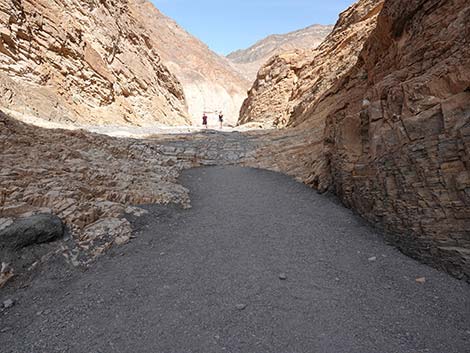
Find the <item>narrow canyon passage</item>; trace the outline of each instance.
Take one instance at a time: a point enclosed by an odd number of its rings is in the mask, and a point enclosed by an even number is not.
[[[470,286],[409,258],[383,242],[382,237],[332,198],[325,197],[283,175],[265,171],[232,167],[191,169],[183,174],[182,181],[191,191],[192,209],[182,210],[175,207],[150,206],[148,215],[133,221],[137,236],[129,245],[113,249],[85,273],[48,273],[36,279],[32,286],[18,291],[18,303],[0,320],[0,352],[148,352],[156,353],[265,352],[294,353],[307,352],[408,353],[413,352],[458,353],[467,352],[470,345]],[[421,277],[427,278],[424,284],[415,281]]]

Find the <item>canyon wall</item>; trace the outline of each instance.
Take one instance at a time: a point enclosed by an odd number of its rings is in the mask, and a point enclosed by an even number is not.
[[[470,3],[465,0],[388,0],[385,4],[376,28],[361,54],[359,63],[337,85],[316,109],[335,103],[337,108],[328,114],[325,135],[325,153],[330,164],[331,184],[347,205],[355,209],[371,221],[382,225],[395,234],[391,239],[406,253],[442,267],[457,276],[470,278],[470,40]]]
[[[322,71],[313,71],[319,60],[314,56],[310,64],[301,64],[299,76],[295,56],[289,67],[282,66],[284,72],[268,70],[278,58],[262,70],[246,104],[251,111],[263,111],[265,105],[273,105],[262,93],[280,91],[288,76],[294,71],[294,89],[288,88],[282,106],[287,107],[286,122],[292,129],[272,133],[272,146],[260,152],[261,166],[273,166],[292,175],[322,191],[330,190],[336,193],[346,205],[352,208],[372,223],[388,231],[389,239],[407,254],[447,271],[460,278],[470,279],[470,23],[470,3],[465,0],[386,0],[376,19],[369,16],[376,14],[378,3],[362,0],[349,10],[360,11],[370,6],[369,15],[356,17],[370,22],[371,28],[356,55],[354,49],[352,58],[342,58],[335,55],[327,59]],[[270,77],[272,87],[259,89],[263,77]],[[346,60],[345,70],[336,70],[338,60]],[[340,42],[332,54],[348,46],[348,42]],[[301,75],[311,69],[312,76]],[[272,93],[266,93],[269,99],[274,99]],[[345,19],[343,14],[339,26]]]
[[[383,1],[367,0],[359,2],[343,12],[333,30],[319,47],[315,49],[300,49],[284,52],[271,58],[260,70],[256,80],[241,108],[239,124],[254,122],[259,123],[266,127],[283,127],[291,125],[293,121],[298,122],[300,118],[299,110],[305,110],[310,103],[315,101],[357,62],[357,58],[365,41],[375,27],[377,15],[382,6]]]
[[[160,123],[172,125],[189,123],[183,88],[178,81],[162,63],[154,41],[135,3],[127,0],[100,1],[96,0],[0,0],[0,105],[16,116],[33,116],[56,122],[87,124],[127,124],[140,125]]]
[[[225,121],[229,124],[236,125],[241,105],[246,97],[250,82],[234,69],[226,58],[211,51],[205,44],[182,28],[173,20],[165,16],[150,3],[144,0],[138,0],[137,5],[150,32],[152,40],[155,41],[157,51],[161,56],[163,61],[182,83],[188,105],[190,115],[193,123],[197,125],[201,124],[201,118],[204,111],[209,112],[224,111]]]

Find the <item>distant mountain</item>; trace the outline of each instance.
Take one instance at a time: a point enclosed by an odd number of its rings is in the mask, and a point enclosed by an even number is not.
[[[293,49],[315,48],[320,44],[333,29],[334,25],[320,25],[316,24],[306,28],[285,34],[279,34],[271,35],[259,41],[247,49],[235,51],[227,56],[237,70],[251,81],[255,81],[258,70],[273,56]]]

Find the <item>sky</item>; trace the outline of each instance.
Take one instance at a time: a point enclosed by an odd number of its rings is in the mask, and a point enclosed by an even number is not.
[[[151,0],[158,9],[178,22],[181,26],[204,42],[217,53],[225,55],[238,49],[245,49],[261,39],[271,34],[278,34],[285,33],[306,27],[315,24],[335,24],[339,14],[354,2],[354,0]]]

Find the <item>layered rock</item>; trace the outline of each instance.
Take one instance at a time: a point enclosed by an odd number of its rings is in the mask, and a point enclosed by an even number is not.
[[[10,225],[13,220],[20,216],[25,217],[38,213],[52,213],[60,217],[68,227],[76,241],[71,245],[78,250],[95,254],[102,252],[120,237],[130,233],[130,224],[121,216],[125,212],[135,213],[140,211],[127,206],[140,204],[173,202],[188,205],[188,197],[186,189],[176,183],[176,178],[183,165],[163,156],[156,145],[151,145],[135,140],[122,140],[81,131],[49,130],[28,125],[12,119],[0,112],[0,148],[2,152],[0,160],[0,230]]]
[[[80,130],[45,129],[27,124],[11,118],[0,111],[0,239],[0,278],[0,287],[14,275],[54,253],[76,266],[85,265],[112,246],[126,243],[131,238],[131,225],[123,215],[140,216],[146,211],[133,205],[174,203],[189,208],[189,191],[177,183],[177,179],[182,169],[206,165],[233,164],[253,160],[255,144],[250,138],[231,132],[216,134],[209,131],[193,134],[158,136],[146,139],[119,139]],[[58,215],[65,225],[71,237],[36,251],[36,246],[24,250],[15,245],[23,239],[30,239],[24,245],[37,244],[51,238],[44,229],[52,229],[50,224],[35,224],[40,228],[28,226],[37,214]]]
[[[365,41],[376,25],[376,17],[382,6],[382,1],[368,0],[363,0],[351,7],[341,14],[338,22],[331,33],[317,49],[309,49],[288,51],[275,56],[262,67],[252,88],[241,109],[239,124],[255,122],[267,127],[283,127],[299,122],[302,118],[302,111],[306,110],[312,104],[357,62],[357,58]]]
[[[329,109],[325,137],[325,152],[330,167],[331,185],[346,203],[373,222],[382,225],[395,234],[391,239],[405,252],[443,268],[457,276],[470,278],[470,34],[470,4],[464,0],[441,1],[433,0],[387,0],[378,20],[378,24],[361,54],[359,62],[315,109],[312,114],[334,103],[335,109]]]
[[[261,165],[284,171],[323,191],[330,190],[336,192],[345,204],[373,223],[389,231],[391,241],[406,253],[448,271],[458,277],[470,279],[470,35],[470,4],[464,0],[386,0],[382,10],[377,2],[361,0],[351,9],[348,17],[370,22],[371,27],[359,51],[345,51],[354,55],[350,58],[343,58],[344,65],[338,65],[338,50],[344,50],[350,44],[349,40],[333,43],[332,57],[325,56],[326,63],[321,71],[315,71],[318,56],[313,55],[314,61],[301,67],[291,96],[287,101],[287,123],[294,128],[272,134],[272,146],[266,146],[259,156]],[[265,76],[272,80],[263,90],[274,92],[285,77],[267,69],[259,75],[258,86]],[[256,85],[248,101],[258,106],[273,104],[259,95]],[[343,26],[347,33],[349,27],[343,15],[338,25]],[[322,48],[327,48],[331,44],[326,41]],[[335,33],[340,38],[351,36]],[[372,19],[379,12],[377,19]]]
[[[334,26],[316,24],[303,29],[284,34],[279,34],[271,35],[259,41],[252,46],[246,49],[240,50],[230,53],[227,57],[234,65],[236,69],[252,82],[256,79],[259,70],[269,59],[278,54],[297,49],[313,49],[320,45],[332,30]]]
[[[173,20],[165,16],[150,3],[142,0],[138,2],[139,12],[143,15],[143,20],[149,28],[151,40],[155,42],[155,48],[161,56],[163,61],[178,78],[182,83],[193,123],[199,125],[204,111],[209,112],[223,111],[227,124],[236,125],[241,105],[246,97],[250,82],[234,69],[227,59],[211,51],[206,45],[183,29]]]
[[[187,110],[182,86],[161,61],[159,54],[155,49],[156,44],[136,4],[131,0],[104,1],[86,0],[62,1],[40,0],[0,0],[0,105],[20,116],[35,116],[52,121],[73,122],[84,124],[129,124],[140,125],[160,123],[174,125],[188,123]]]

